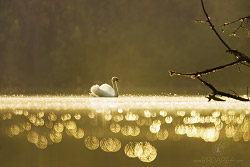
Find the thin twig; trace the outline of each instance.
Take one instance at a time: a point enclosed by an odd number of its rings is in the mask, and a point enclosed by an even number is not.
[[[202,8],[205,15],[207,19],[207,21],[212,29],[220,40],[225,46],[228,50],[232,50],[229,46],[221,37],[218,33],[211,21],[209,16],[208,15],[204,6],[203,0],[201,0]]]
[[[236,95],[238,95],[234,90],[230,89],[228,89]]]
[[[250,16],[244,16],[246,17],[242,17],[236,20],[222,24],[223,25],[218,26],[218,28],[221,27],[227,26],[231,24],[233,24],[239,21],[244,22],[245,18],[246,20],[249,19],[250,19]]]
[[[236,50],[231,49],[231,47],[229,47],[229,45],[224,41],[215,28],[215,27],[212,23],[209,16],[208,15],[204,5],[203,0],[201,0],[201,3],[203,11],[207,19],[207,21],[212,29],[219,39],[224,45],[227,49],[227,52],[229,52],[233,54],[234,54],[234,55],[238,60],[238,58],[243,59],[240,61],[245,61],[250,64],[250,58],[248,57],[244,54],[240,52],[239,52]]]
[[[250,67],[250,65],[243,63],[240,64],[247,66],[248,67]]]
[[[245,30],[249,33],[249,29],[243,26],[244,23],[247,19],[247,23],[250,18],[250,16],[245,16],[247,17],[242,17],[236,20],[229,22],[227,22],[217,27],[218,28],[224,27],[222,28],[222,32],[224,32],[226,28],[226,26],[228,26],[235,23],[240,22],[242,23],[233,31],[233,33],[229,36],[234,36],[238,37],[237,36],[236,32],[240,29],[244,29]]]
[[[235,99],[235,100],[244,101],[250,101],[248,97],[247,99],[242,97],[241,97],[238,95],[233,91],[235,94],[235,95],[217,90],[214,86],[201,78],[203,76],[201,75],[206,75],[211,73],[216,72],[225,68],[230,67],[241,64],[248,66],[250,65],[250,58],[248,57],[244,54],[236,50],[231,49],[231,47],[224,41],[215,28],[210,19],[210,18],[207,13],[204,5],[203,0],[201,0],[201,3],[203,11],[207,19],[207,21],[198,21],[196,22],[205,23],[209,23],[209,24],[211,28],[219,39],[227,49],[226,51],[234,55],[235,59],[235,61],[234,62],[223,65],[209,69],[203,71],[191,73],[179,73],[175,71],[169,71],[170,75],[171,76],[176,75],[189,77],[195,79],[197,79],[206,86],[213,91],[212,92],[207,98],[209,99],[209,101],[213,99],[213,100],[218,101],[226,101],[216,96],[223,96]],[[247,89],[247,97],[248,95],[248,87]],[[243,22],[241,25],[242,26]]]
[[[240,37],[236,34],[237,32],[240,28],[243,28],[243,22],[241,22],[241,24],[232,32],[233,33],[228,36]]]
[[[210,74],[208,73],[212,73],[228,67],[230,67],[237,64],[241,62],[238,58],[237,60],[231,63],[223,65],[213,68],[202,71],[191,73],[181,73],[174,71],[169,71],[170,75],[171,76],[176,75],[190,77],[195,77]]]
[[[248,87],[247,88],[247,96],[249,99]]]

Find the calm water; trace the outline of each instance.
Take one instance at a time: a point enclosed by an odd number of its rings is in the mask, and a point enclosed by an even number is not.
[[[244,167],[250,165],[250,118],[250,103],[234,101],[229,99],[225,102],[209,102],[203,97],[171,97],[149,96],[138,97],[127,96],[116,98],[93,98],[81,96],[0,96],[0,165],[6,167],[61,166],[90,166],[110,167],[114,166],[125,167],[136,167],[185,166],[196,167],[207,166]]]

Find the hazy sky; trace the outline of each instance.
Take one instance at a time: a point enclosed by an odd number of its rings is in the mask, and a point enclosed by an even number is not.
[[[198,81],[182,77],[170,77],[167,70],[175,70],[181,72],[191,72],[205,69],[233,61],[235,57],[225,52],[225,48],[206,24],[195,23],[194,20],[205,19],[199,0],[143,0],[139,1],[121,0],[79,0],[75,1],[67,0],[38,0],[28,1],[10,0],[6,1],[0,0],[0,75],[1,93],[88,93],[90,87],[94,84],[110,83],[111,76],[116,76],[120,78],[120,92],[124,94],[135,93],[149,93],[153,94],[166,93],[205,93],[210,91]],[[210,16],[215,25],[220,25],[228,21],[232,21],[238,18],[250,15],[250,0],[224,0],[219,1],[205,0],[205,5]],[[245,93],[246,87],[250,85],[250,69],[242,66],[240,74],[235,67],[207,76],[207,80],[214,83],[216,87],[224,90],[233,89],[238,92]],[[237,25],[227,28],[222,36],[230,46],[250,56],[250,39],[245,31],[240,31],[240,38],[228,37]]]

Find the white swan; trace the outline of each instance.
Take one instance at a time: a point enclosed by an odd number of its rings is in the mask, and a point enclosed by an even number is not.
[[[93,85],[90,90],[91,93],[88,93],[92,96],[97,97],[118,97],[119,93],[118,94],[118,89],[117,82],[119,82],[119,79],[116,77],[112,77],[111,82],[113,87],[109,86],[111,85],[105,84],[107,83],[100,85],[102,86],[97,85]]]

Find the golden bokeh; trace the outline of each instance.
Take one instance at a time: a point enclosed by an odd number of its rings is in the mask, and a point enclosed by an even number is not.
[[[64,108],[63,110],[59,110],[60,107],[56,107],[56,110],[50,110],[46,109],[40,110],[16,109],[1,112],[1,120],[6,122],[6,136],[13,137],[23,134],[27,136],[27,141],[33,144],[40,149],[45,149],[53,144],[63,144],[63,137],[68,136],[73,140],[82,141],[88,150],[94,150],[98,149],[104,152],[117,152],[123,148],[126,155],[131,158],[136,158],[144,163],[149,163],[153,161],[157,158],[157,149],[150,142],[164,143],[174,140],[185,140],[185,138],[195,138],[204,142],[215,143],[221,139],[231,140],[234,142],[249,142],[250,138],[250,114],[249,110],[242,112],[238,112],[231,110],[218,110],[214,109],[208,112],[197,109],[181,109],[174,111],[161,108],[157,109],[151,109],[143,103],[138,103],[139,106],[147,107],[147,109],[130,109],[127,106],[123,107],[118,104],[112,104],[105,103],[100,107],[99,101],[98,104],[91,103],[92,108],[84,110],[79,110],[79,108],[72,113]]]

